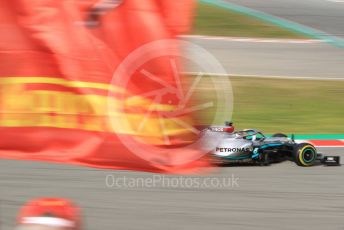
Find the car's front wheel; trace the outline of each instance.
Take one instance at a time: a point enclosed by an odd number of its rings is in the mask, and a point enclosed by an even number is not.
[[[298,144],[294,152],[294,159],[296,164],[300,166],[306,167],[313,166],[316,162],[317,156],[317,152],[316,148],[312,145],[308,143],[302,143]]]

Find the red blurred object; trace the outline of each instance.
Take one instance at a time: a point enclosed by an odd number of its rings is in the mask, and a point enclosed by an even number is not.
[[[39,198],[28,202],[23,206],[18,214],[17,221],[17,225],[41,225],[53,227],[57,227],[80,230],[81,228],[81,213],[80,208],[71,201],[67,199],[59,198]]]
[[[164,131],[157,128],[160,121],[154,117],[149,120],[151,125],[138,134],[125,130],[111,130],[107,121],[106,104],[108,90],[112,90],[115,96],[119,94],[140,95],[157,86],[135,80],[130,90],[109,85],[113,73],[120,63],[133,51],[145,44],[162,39],[172,39],[181,33],[187,31],[191,26],[194,4],[193,0],[174,1],[166,0],[125,0],[117,7],[107,9],[92,20],[99,20],[93,29],[86,26],[90,14],[102,1],[84,0],[73,1],[39,0],[1,0],[0,5],[0,89],[0,158],[31,160],[39,160],[114,169],[126,169],[173,173],[194,171],[208,162],[195,160],[183,165],[173,165],[175,159],[188,158],[188,151],[159,154],[157,161],[150,161],[142,158],[129,151],[119,140],[118,136],[134,138],[143,136],[153,142],[160,142]],[[159,73],[160,78],[174,86],[175,78],[166,66],[166,59],[162,58],[146,66],[149,71]],[[144,112],[149,111],[146,100],[142,97],[140,103],[132,105],[130,112],[118,115],[123,115],[134,121],[144,120]],[[161,101],[156,107],[163,109],[176,105]],[[166,119],[169,128],[171,128],[170,120]],[[184,123],[192,120],[186,117]],[[179,133],[172,129],[175,136]]]

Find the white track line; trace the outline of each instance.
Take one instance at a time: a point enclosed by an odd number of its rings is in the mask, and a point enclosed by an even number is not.
[[[253,78],[273,79],[283,79],[302,80],[318,80],[322,81],[326,80],[337,81],[344,81],[344,76],[343,78],[323,77],[312,77],[292,76],[282,76],[262,75],[249,75],[235,74],[212,73],[202,73],[203,75],[207,75],[223,77],[234,77]],[[198,72],[183,72],[183,74],[190,75],[196,75],[200,73]]]
[[[184,38],[190,38],[208,40],[218,40],[234,42],[241,42],[260,43],[279,43],[286,44],[284,43],[295,44],[308,44],[317,43],[321,43],[324,41],[312,39],[277,39],[259,38],[255,38],[237,37],[233,37],[213,36],[193,35],[185,35],[179,37]]]

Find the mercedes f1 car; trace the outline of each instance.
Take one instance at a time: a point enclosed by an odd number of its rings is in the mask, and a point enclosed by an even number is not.
[[[261,165],[268,165],[274,162],[280,162],[286,160],[290,160],[296,163],[297,165],[306,167],[321,164],[331,166],[336,166],[340,165],[340,156],[325,156],[322,154],[317,152],[317,149],[311,143],[299,143],[294,140],[294,135],[289,139],[287,135],[280,133],[275,134],[271,137],[267,137],[260,131],[252,129],[248,129],[240,131],[234,131],[234,128],[231,122],[226,122],[226,126],[212,126],[203,131],[213,133],[219,136],[220,140],[216,147],[211,154],[215,162],[219,164],[236,163],[253,163]]]

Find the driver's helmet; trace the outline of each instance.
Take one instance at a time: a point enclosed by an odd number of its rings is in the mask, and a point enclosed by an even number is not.
[[[235,133],[236,135],[236,137],[240,137],[241,139],[241,137],[247,140],[256,141],[263,139],[263,138],[260,132],[259,132],[255,130],[241,130],[243,131],[239,131]]]
[[[38,229],[47,230],[80,230],[80,211],[79,207],[75,205],[72,201],[66,199],[56,198],[41,198],[30,201],[23,206],[20,211],[17,218],[17,223],[16,230],[34,230]]]
[[[252,135],[252,133],[246,130],[244,130],[236,132],[237,135],[240,136],[244,137]]]

